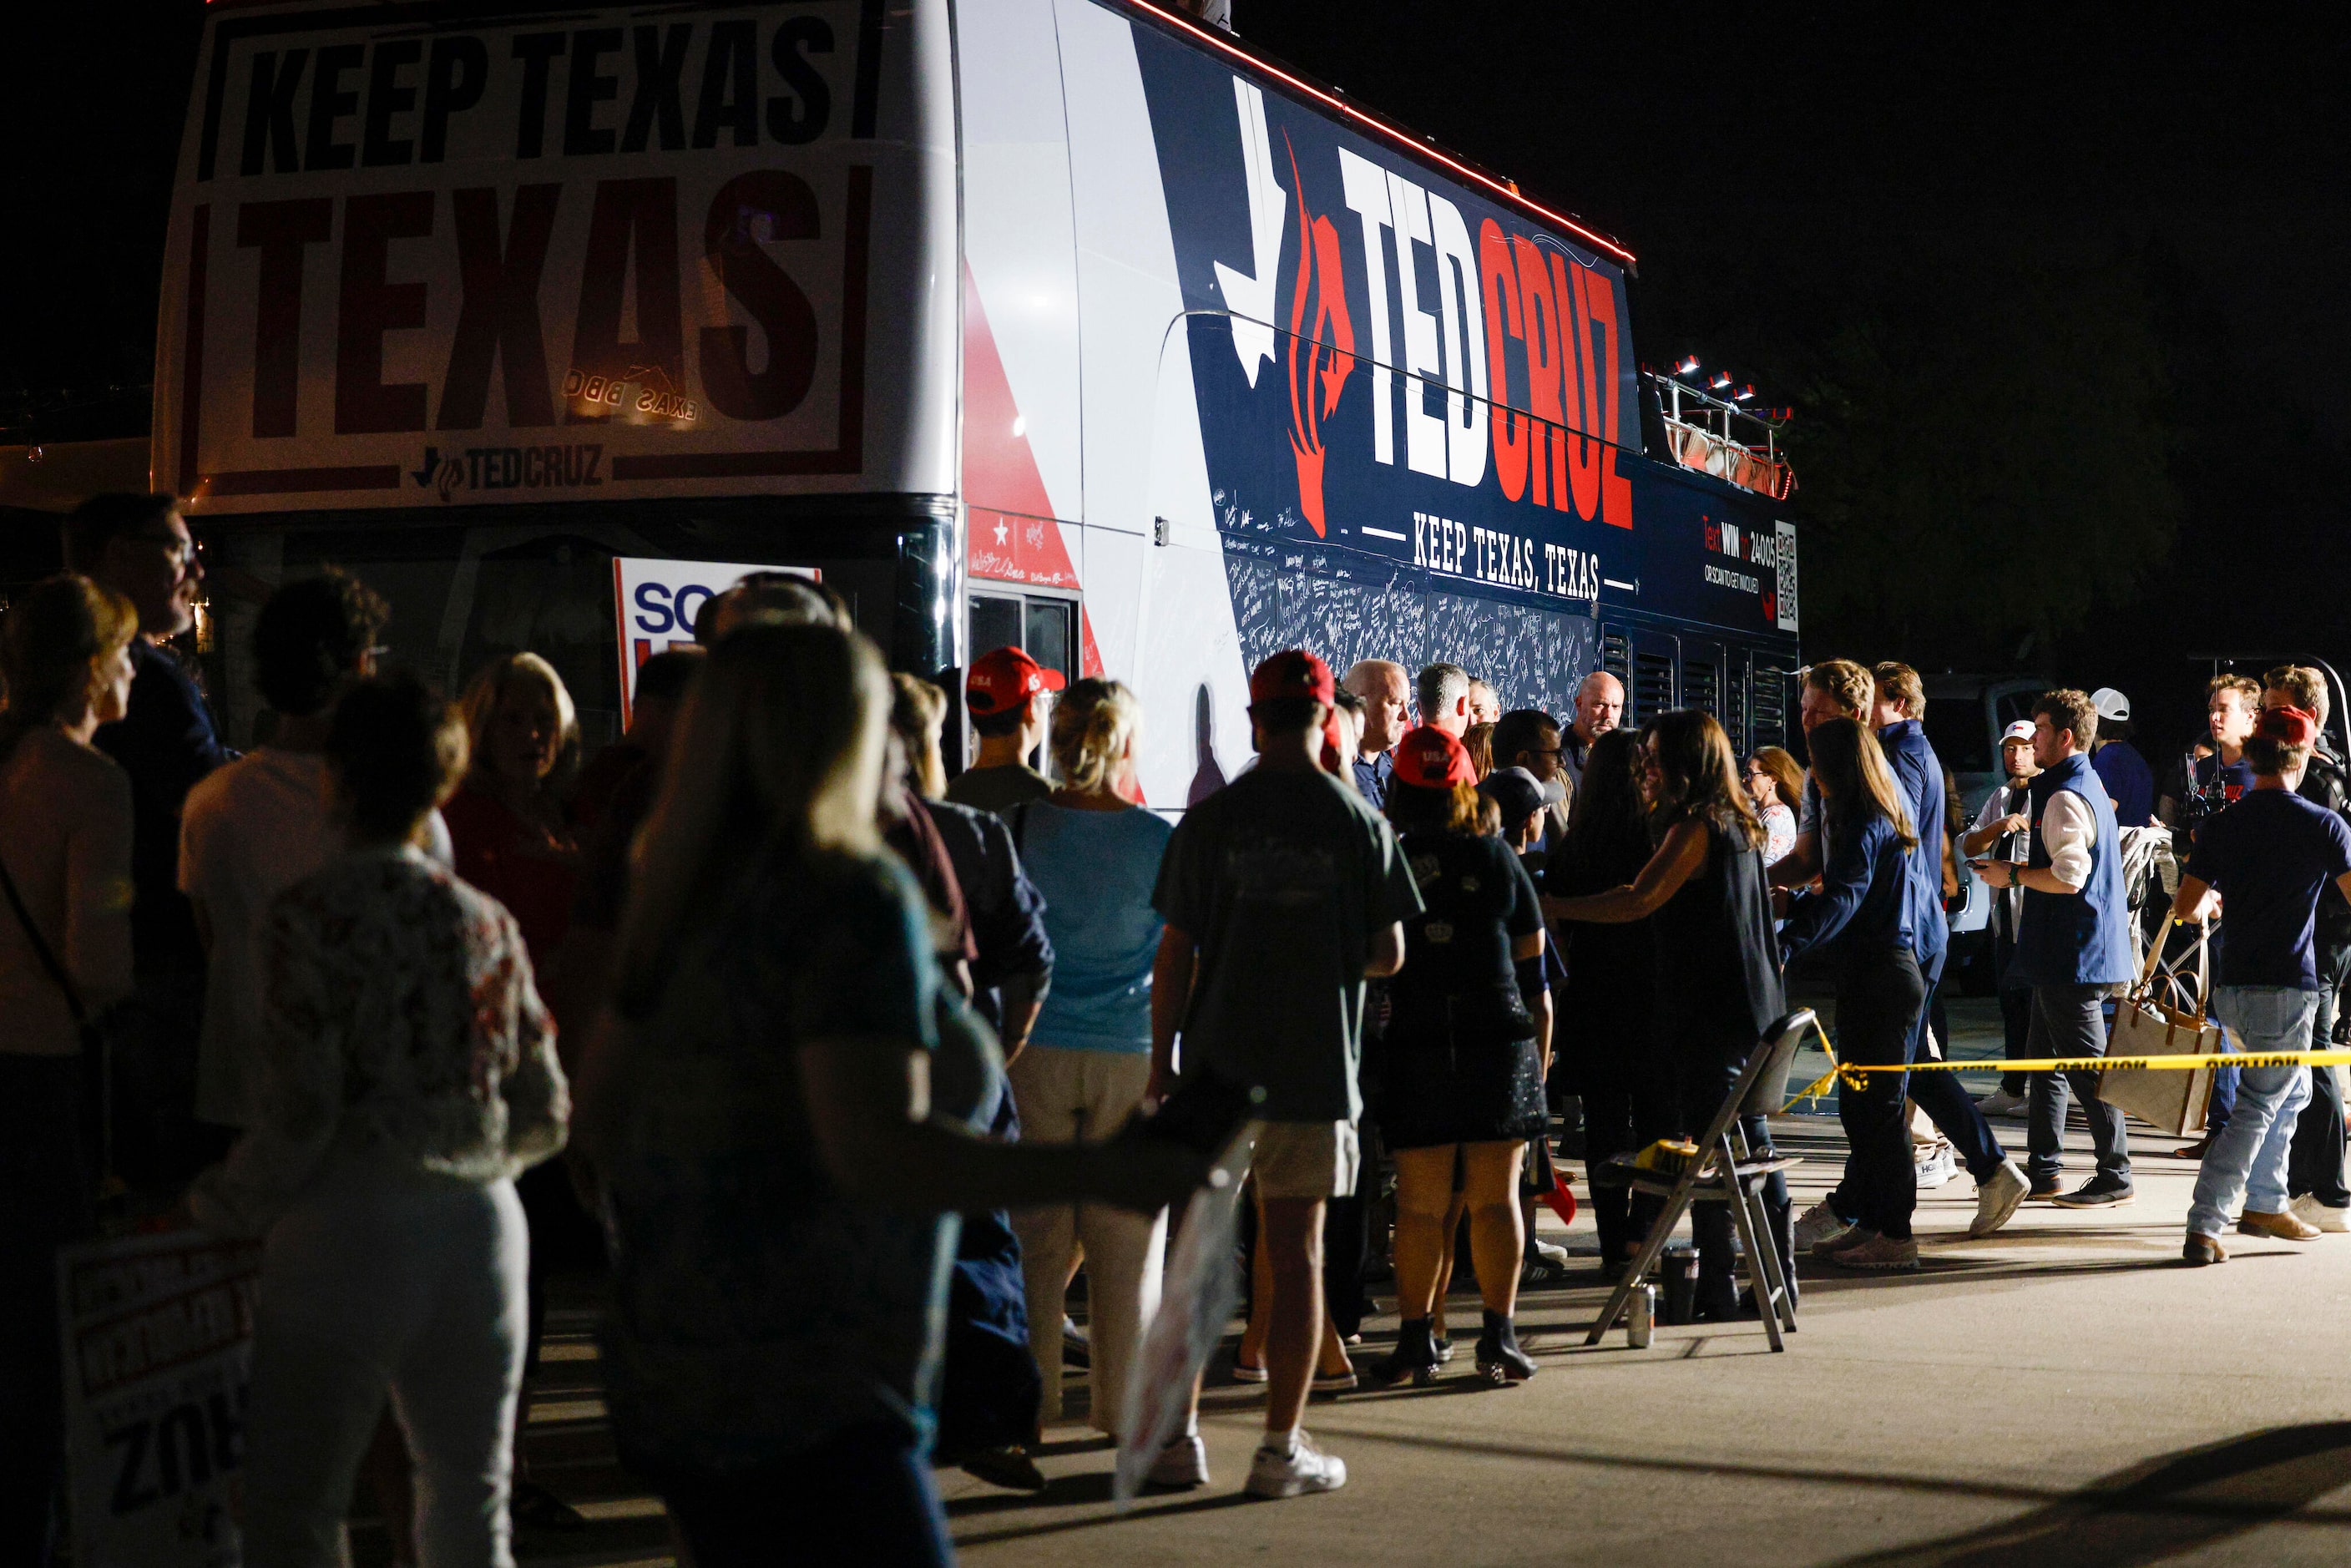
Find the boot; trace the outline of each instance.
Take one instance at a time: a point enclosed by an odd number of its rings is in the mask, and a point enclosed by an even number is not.
[[[1400,1324],[1397,1342],[1392,1353],[1372,1364],[1369,1370],[1372,1379],[1383,1385],[1393,1385],[1409,1375],[1416,1386],[1426,1386],[1434,1383],[1440,1360],[1433,1337],[1430,1318],[1404,1320]]]
[[[1483,1313],[1483,1330],[1476,1349],[1478,1369],[1488,1383],[1497,1386],[1522,1382],[1535,1375],[1539,1368],[1517,1343],[1512,1316],[1489,1311]]]

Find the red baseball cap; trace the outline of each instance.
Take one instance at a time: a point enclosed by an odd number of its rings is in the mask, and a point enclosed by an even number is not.
[[[1301,696],[1326,704],[1334,703],[1336,684],[1329,666],[1317,656],[1302,650],[1289,650],[1271,655],[1258,665],[1250,677],[1250,703]]]
[[[1476,784],[1478,780],[1474,764],[1463,742],[1447,731],[1426,726],[1408,731],[1397,744],[1394,753],[1394,767],[1398,781],[1419,788],[1447,789],[1456,784]]]
[[[990,652],[975,660],[966,677],[967,709],[975,716],[991,716],[1013,710],[1038,692],[1063,690],[1067,681],[1061,673],[1042,667],[1020,648],[1006,646]]]

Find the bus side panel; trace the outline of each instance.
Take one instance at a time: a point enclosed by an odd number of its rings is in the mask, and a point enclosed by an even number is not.
[[[1210,790],[1251,757],[1244,669],[1214,516],[1169,213],[1131,24],[1086,0],[1057,0],[1076,226],[1084,373],[1084,556],[1089,608],[1108,672],[1135,685],[1149,715],[1142,771],[1145,798],[1155,807],[1179,807]]]

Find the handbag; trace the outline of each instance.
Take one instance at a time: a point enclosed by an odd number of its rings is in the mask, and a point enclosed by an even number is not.
[[[32,918],[5,862],[0,861],[0,885],[40,966],[63,994],[86,1061],[94,1065],[99,1083],[100,1194],[110,1197],[120,1192],[123,1186],[114,1170],[113,1149],[111,1058],[107,1038],[89,1011],[77,987]]]
[[[2219,1054],[2234,1049],[2222,1027],[2207,1017],[2210,923],[2203,924],[2192,952],[2169,964],[2163,959],[2164,941],[2153,941],[2136,985],[2116,1005],[2107,1053],[2116,1058]],[[2164,1132],[2182,1136],[2204,1131],[2217,1068],[2206,1065],[2185,1070],[2103,1071],[2099,1080],[2098,1097]],[[2197,962],[2192,983],[2184,969],[2191,957]]]

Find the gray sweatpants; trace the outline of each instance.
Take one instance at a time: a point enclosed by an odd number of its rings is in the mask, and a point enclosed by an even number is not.
[[[525,1354],[528,1239],[522,1208],[509,1180],[483,1185],[340,1158],[267,1235],[259,1291],[248,1410],[243,1541],[247,1568],[334,1568],[347,1560],[342,1528],[359,1467],[389,1394],[414,1466],[418,1568],[510,1568],[510,1433]]]

